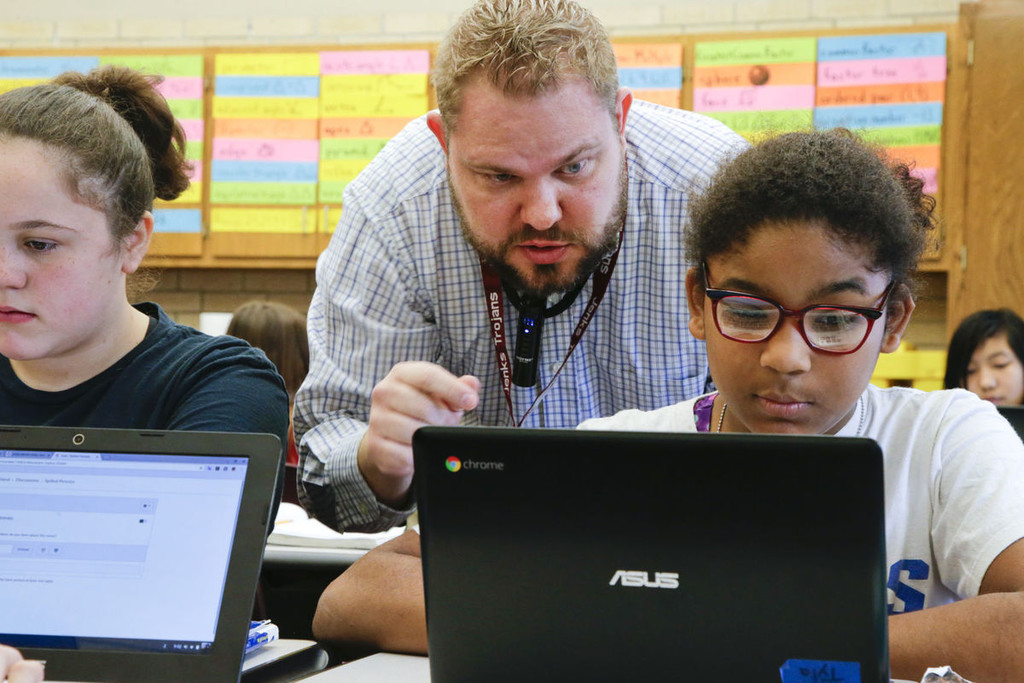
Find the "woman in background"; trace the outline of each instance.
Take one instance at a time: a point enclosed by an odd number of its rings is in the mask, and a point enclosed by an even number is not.
[[[255,300],[244,303],[234,311],[226,333],[246,341],[264,352],[282,376],[289,399],[289,415],[294,402],[295,394],[309,370],[309,351],[305,317],[294,309],[286,305],[271,301]],[[287,465],[298,465],[298,456],[291,427],[288,434]]]
[[[1009,308],[976,311],[961,322],[950,341],[944,385],[947,389],[964,388],[997,405],[1021,405],[1024,400],[1024,320]]]

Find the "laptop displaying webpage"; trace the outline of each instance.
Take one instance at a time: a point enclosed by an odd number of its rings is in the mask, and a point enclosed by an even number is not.
[[[205,654],[213,645],[246,472],[248,458],[114,453],[0,450],[0,606],[0,642],[26,647],[168,651]]]

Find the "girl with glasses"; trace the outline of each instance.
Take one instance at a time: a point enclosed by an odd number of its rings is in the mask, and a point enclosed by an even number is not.
[[[660,431],[721,431],[873,437],[881,446],[885,457],[890,650],[893,677],[920,680],[926,667],[947,664],[974,681],[1024,681],[1024,445],[992,405],[963,390],[924,392],[907,388],[882,389],[869,384],[879,353],[896,351],[914,309],[912,277],[932,223],[934,203],[905,164],[893,164],[846,131],[836,130],[786,134],[753,146],[725,166],[692,204],[685,249],[694,264],[685,275],[691,334],[705,342],[717,392],[650,412],[630,411],[583,423],[582,428]]]

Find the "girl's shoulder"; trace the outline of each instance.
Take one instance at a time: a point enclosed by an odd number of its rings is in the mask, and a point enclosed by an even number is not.
[[[219,365],[233,365],[250,368],[265,368],[276,374],[276,370],[262,351],[251,346],[247,341],[226,335],[209,335],[190,326],[175,322],[158,304],[145,303],[135,306],[155,320],[147,337],[137,350],[147,365],[159,364],[166,368]]]
[[[649,411],[630,409],[618,412],[612,416],[588,419],[579,425],[578,429],[617,431],[687,432],[697,432],[694,417],[694,406],[703,396],[684,401]]]
[[[964,389],[934,390],[928,391],[907,387],[892,387],[884,388],[869,384],[862,396],[869,411],[882,413],[891,412],[926,414],[942,414],[948,412],[976,411],[996,413],[995,405]]]
[[[870,384],[862,396],[865,404],[865,436],[874,437],[879,434],[894,433],[914,434],[919,438],[926,436],[939,440],[955,435],[968,439],[973,435],[1004,436],[1016,436],[1009,424],[998,412],[993,404],[964,389],[924,391],[905,387],[880,388]]]

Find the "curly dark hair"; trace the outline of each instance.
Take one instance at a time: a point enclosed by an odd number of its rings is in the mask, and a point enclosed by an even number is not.
[[[887,160],[882,152],[843,128],[780,134],[749,148],[721,167],[705,190],[690,200],[690,222],[684,237],[688,257],[695,266],[705,262],[708,258],[745,245],[754,230],[765,223],[813,222],[822,224],[844,241],[866,247],[872,256],[873,269],[890,272],[892,280],[909,287],[928,232],[934,225],[935,199],[923,193],[923,181],[911,175],[908,165]]]
[[[944,379],[944,389],[965,388],[967,380],[967,370],[973,355],[984,342],[1001,334],[1005,334],[1010,348],[1020,361],[1024,363],[1024,320],[1010,308],[978,310],[963,319],[952,336],[948,349],[946,369]]]

